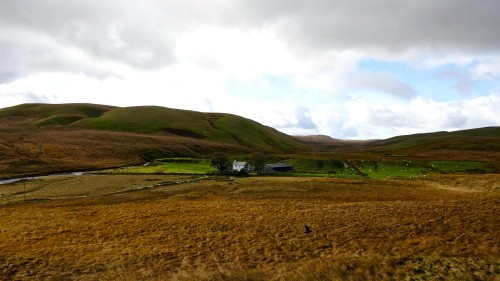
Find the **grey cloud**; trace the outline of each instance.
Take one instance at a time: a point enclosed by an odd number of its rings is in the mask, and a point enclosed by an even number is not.
[[[26,101],[26,102],[35,103],[49,103],[50,101],[51,100],[47,97],[43,95],[37,95],[33,93],[29,92],[25,93],[20,93],[19,95],[23,97]]]
[[[438,71],[436,75],[441,78],[448,79],[452,81],[454,90],[459,94],[466,95],[470,94],[475,81],[471,77],[468,71],[461,70],[456,68],[449,68],[449,69]]]
[[[366,50],[371,48],[382,49],[391,52],[403,52],[414,48],[455,50],[468,52],[481,51],[497,52],[500,48],[500,0],[482,0],[471,2],[467,0],[409,1],[391,0],[355,0],[351,1],[335,0],[313,0],[309,1],[291,0],[249,0],[243,2],[241,10],[246,11],[243,15],[244,21],[263,24],[276,24],[291,41],[299,41],[312,48],[357,49]]]
[[[355,76],[350,79],[350,87],[353,89],[366,89],[375,90],[387,94],[401,98],[405,99],[409,99],[415,96],[416,92],[414,88],[408,84],[401,81],[392,75],[387,73],[366,72],[362,72]]]
[[[173,47],[173,41],[164,32],[156,30],[158,27],[151,23],[144,24],[144,23],[132,21],[125,22],[97,24],[87,22],[75,22],[69,23],[59,35],[61,40],[66,44],[81,48],[90,54],[98,58],[121,62],[137,68],[146,69],[154,69],[174,62]]]
[[[20,57],[26,54],[29,56],[40,49],[39,45],[44,46],[45,41],[51,41],[45,54],[53,55],[62,49],[70,49],[94,60],[100,60],[123,63],[135,68],[146,69],[155,69],[174,62],[174,44],[168,31],[170,27],[156,7],[147,3],[131,1],[86,1],[80,0],[74,1],[52,0],[39,1],[17,0],[5,0],[0,5],[0,39],[4,37],[15,41],[13,34],[19,33],[32,34],[35,38],[22,42],[22,52],[18,51]],[[63,71],[67,65],[61,65],[61,60],[55,56],[46,64],[60,65]],[[29,63],[31,61],[23,61],[18,64]]]
[[[401,128],[409,125],[410,120],[408,114],[403,114],[394,112],[388,109],[371,109],[369,113],[370,118],[369,119],[371,124],[378,126],[397,127]]]
[[[295,116],[297,120],[297,125],[299,128],[306,129],[317,129],[317,125],[316,125],[308,114],[309,111],[310,110],[302,106],[299,106],[295,111]]]
[[[438,116],[435,116],[436,120],[431,124],[428,124],[429,120],[425,120],[426,111],[424,110],[415,115],[415,112],[406,111],[400,112],[393,111],[389,109],[377,109],[373,108],[369,110],[368,114],[369,118],[368,127],[407,128],[419,128],[423,126],[427,126],[432,125],[436,128],[461,128],[467,123],[467,117],[463,115],[461,111],[447,106],[446,108],[442,108]]]
[[[294,109],[294,119],[279,123],[275,124],[270,124],[272,127],[300,135],[303,134],[314,134],[318,132],[318,127],[316,123],[312,119],[309,114],[310,111],[311,110],[303,106],[299,106]]]
[[[114,73],[100,66],[95,62],[83,60],[75,57],[60,47],[45,39],[29,33],[27,34],[20,33],[16,39],[2,39],[0,34],[0,84],[7,83],[39,71],[61,71],[79,73],[84,73],[89,76],[99,78],[105,78],[111,76],[116,76]],[[25,38],[31,36],[30,39]]]
[[[354,127],[350,126],[346,127],[343,127],[341,128],[337,131],[340,138],[347,138],[347,139],[351,138],[355,138],[359,136],[358,129]]]
[[[6,71],[4,72],[0,72],[0,84],[2,84],[10,82],[15,80],[20,76],[14,72],[10,71]]]
[[[188,1],[139,1],[123,0],[87,1],[45,0],[41,1],[19,0],[3,0],[0,4],[0,39],[7,37],[14,39],[19,32],[36,35],[31,41],[25,41],[17,53],[19,57],[29,57],[45,46],[50,59],[64,71],[70,62],[64,63],[56,59],[60,49],[72,49],[96,61],[120,62],[139,69],[151,69],[160,68],[175,62],[175,37],[197,28],[211,24],[233,27],[241,25],[253,28],[257,26],[271,27],[282,39],[289,41],[289,46],[300,48],[305,47],[321,51],[325,49],[356,49],[364,51],[383,50],[387,53],[400,52],[416,49],[434,49],[499,52],[500,45],[500,0],[481,0],[472,2],[463,0],[413,1],[387,0],[313,0],[309,1],[281,0],[202,1],[195,3]],[[38,36],[53,43],[37,42]],[[17,63],[23,66],[32,62],[24,60]],[[0,63],[5,65],[8,61],[1,58]],[[79,68],[74,64],[73,69]]]
[[[11,97],[20,98],[22,99],[24,103],[49,103],[50,99],[44,95],[37,95],[31,92],[21,92],[17,93],[14,93],[0,94],[0,96],[6,96]]]
[[[459,113],[460,114],[455,114],[446,116],[442,123],[443,126],[449,128],[464,128],[468,120],[467,117]]]

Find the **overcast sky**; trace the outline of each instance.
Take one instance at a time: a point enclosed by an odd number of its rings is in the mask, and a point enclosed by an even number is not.
[[[1,0],[0,5],[0,108],[28,102],[59,103],[81,102],[123,106],[154,105],[208,112],[229,112],[249,118],[292,135],[326,134],[336,138],[357,139],[384,138],[404,134],[500,125],[500,1],[496,0],[299,0],[107,0],[99,1],[77,0]]]

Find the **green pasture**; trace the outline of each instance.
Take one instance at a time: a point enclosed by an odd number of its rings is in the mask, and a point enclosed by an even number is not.
[[[432,168],[438,171],[445,173],[471,173],[478,172],[480,173],[491,172],[492,168],[488,164],[479,162],[475,162],[453,161],[433,161],[428,163]]]
[[[359,170],[370,178],[386,178],[390,177],[405,178],[409,178],[413,177],[420,176],[425,173],[425,168],[421,164],[410,161],[392,162],[378,161],[370,161],[358,160],[353,164],[357,165]]]
[[[303,158],[301,159],[293,159],[288,162],[294,167],[294,172],[295,176],[320,176],[346,178],[357,177],[380,178],[412,178],[431,173],[485,173],[492,172],[493,168],[486,163],[478,162],[456,161],[430,161],[432,162],[403,160],[399,161],[353,160],[323,159],[317,159]]]
[[[266,174],[271,176],[315,177],[361,178],[359,177],[378,178],[412,178],[434,173],[482,173],[493,172],[492,168],[487,163],[475,162],[445,161],[440,161],[422,162],[405,160],[401,161],[350,160],[343,160],[331,159],[323,160],[303,158],[287,159],[287,163],[293,167],[293,173],[278,173]],[[162,158],[154,161],[148,166],[129,167],[113,170],[112,173],[138,174],[205,174],[216,171],[210,165],[210,159],[182,158]]]
[[[380,162],[372,161],[365,161],[361,160],[354,163],[360,171],[364,173],[371,178],[385,178],[389,177],[406,178],[416,177],[431,173],[483,173],[492,172],[492,168],[486,163],[478,162],[456,161],[438,161],[424,162],[404,161],[392,162],[378,161]]]

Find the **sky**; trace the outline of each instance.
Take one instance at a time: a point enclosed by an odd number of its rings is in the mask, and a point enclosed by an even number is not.
[[[99,1],[77,0],[1,0],[0,5],[0,108],[26,103],[90,103],[123,106],[153,105],[206,112],[221,112],[237,114],[292,135],[312,135],[321,134],[343,139],[377,139],[415,133],[456,130],[500,125],[500,0],[307,0],[107,0]]]

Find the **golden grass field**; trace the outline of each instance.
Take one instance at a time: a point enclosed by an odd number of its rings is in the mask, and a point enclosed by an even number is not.
[[[436,175],[416,180],[385,180],[318,178],[256,177],[236,179],[208,178],[198,181],[188,176],[148,175],[92,175],[80,177],[50,178],[0,186],[0,280],[500,280],[500,175]],[[157,182],[187,182],[146,189],[140,188]],[[304,225],[308,225],[313,232],[305,234]]]

